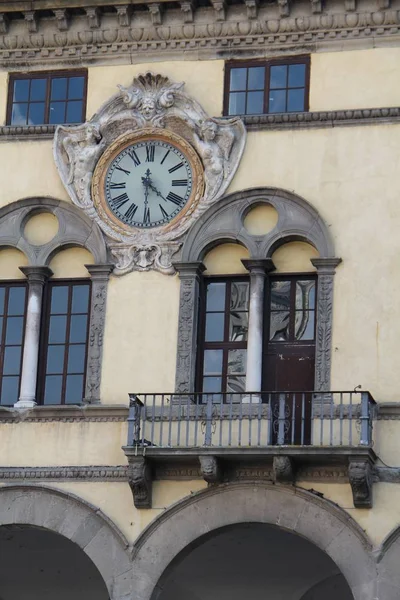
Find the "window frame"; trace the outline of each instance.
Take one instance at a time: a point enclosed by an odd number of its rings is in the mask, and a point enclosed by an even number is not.
[[[61,278],[59,279],[51,279],[46,283],[43,296],[42,310],[41,323],[42,321],[41,334],[39,344],[38,367],[37,388],[36,393],[37,403],[42,406],[77,406],[81,405],[86,391],[86,387],[90,334],[91,319],[92,297],[92,280],[89,278]],[[44,404],[46,377],[48,349],[49,345],[48,340],[50,324],[51,308],[51,291],[53,287],[60,287],[67,286],[71,288],[75,285],[88,285],[89,289],[89,294],[87,316],[86,344],[84,364],[83,383],[83,395],[79,402],[75,403],[65,403],[67,368],[70,343],[66,341],[63,345],[69,350],[65,352],[62,376],[61,402]],[[71,318],[72,293],[69,292],[67,320],[66,327],[66,332],[70,331],[69,327]]]
[[[255,112],[251,114],[246,113],[239,115],[229,115],[229,108],[230,84],[230,75],[232,68],[265,67],[265,77],[264,92],[263,113],[256,113],[259,114],[294,114],[299,111],[287,111],[284,113],[269,113],[270,72],[271,66],[278,66],[298,64],[305,64],[306,68],[304,92],[304,111],[300,112],[309,112],[310,71],[310,55],[300,55],[294,57],[273,59],[269,60],[262,59],[244,60],[233,60],[225,62],[224,77],[223,116],[230,117],[238,116],[247,117],[257,116]],[[246,88],[246,98],[248,91]],[[291,88],[283,88],[287,90]]]
[[[228,375],[228,362],[227,357],[230,350],[243,349],[247,350],[248,341],[235,342],[225,341],[226,337],[229,332],[229,318],[230,312],[228,298],[230,298],[230,291],[232,282],[237,281],[244,281],[248,282],[250,290],[250,279],[249,275],[243,274],[233,275],[208,275],[202,277],[199,291],[200,297],[199,308],[198,351],[197,355],[196,380],[196,389],[202,394],[220,394],[235,393],[226,391],[226,387]],[[205,338],[206,326],[206,287],[208,282],[218,283],[220,282],[229,285],[229,292],[225,289],[224,330],[224,341],[206,342]],[[203,392],[204,376],[204,366],[205,350],[223,350],[221,378],[221,392]]]
[[[64,122],[62,123],[50,124],[49,119],[51,84],[52,79],[68,77],[84,77],[84,83],[82,105],[82,120],[78,123],[72,123],[69,125],[77,125],[85,122],[86,118],[87,105],[88,69],[69,69],[67,70],[54,70],[31,72],[29,71],[9,73],[6,118],[6,122],[7,126],[16,127],[31,127],[43,125],[55,125],[53,126],[68,124]],[[44,111],[45,117],[43,123],[32,125],[13,125],[11,121],[12,117],[14,86],[14,82],[26,79],[47,79],[46,88],[45,107]]]
[[[26,332],[26,323],[28,300],[29,290],[27,281],[22,279],[12,280],[5,279],[0,281],[0,287],[10,288],[13,287],[25,287],[25,299],[23,319],[24,318],[21,345],[21,350],[19,380],[18,395],[17,402],[20,395],[22,370],[24,349]],[[3,322],[0,340],[0,349],[4,350],[5,344],[3,346],[3,340],[5,343],[6,325],[8,316],[3,311]],[[0,401],[1,399],[1,391],[4,374],[3,373],[5,353],[4,351],[0,351]],[[5,407],[13,406],[13,404],[0,404],[0,406]],[[9,290],[7,293],[7,307],[8,309],[9,294]],[[6,307],[6,299],[4,302],[4,310]],[[10,346],[16,346],[14,344]]]

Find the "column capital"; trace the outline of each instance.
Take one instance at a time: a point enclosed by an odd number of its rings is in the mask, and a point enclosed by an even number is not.
[[[241,261],[244,266],[251,274],[262,275],[266,275],[274,270],[275,270],[275,266],[271,258],[259,259],[255,259],[251,258],[249,259],[242,259]]]
[[[329,258],[316,258],[310,259],[313,266],[317,269],[318,273],[323,274],[334,274],[337,266],[342,262],[342,258],[331,257]]]
[[[206,269],[205,265],[200,261],[195,261],[191,262],[173,262],[174,267],[178,273],[180,278],[188,278],[199,277]]]
[[[88,271],[93,281],[107,281],[110,275],[114,269],[114,264],[104,263],[106,264],[86,264],[84,265]]]
[[[47,266],[41,266],[31,265],[29,266],[19,267],[20,271],[25,275],[29,283],[35,283],[39,284],[44,285],[49,278],[53,275],[53,271]]]

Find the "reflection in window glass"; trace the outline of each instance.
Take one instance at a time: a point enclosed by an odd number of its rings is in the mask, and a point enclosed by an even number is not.
[[[289,340],[289,311],[271,311],[270,316],[270,341],[278,342],[283,341]]]
[[[26,285],[4,284],[0,286],[0,335],[0,377],[1,381],[0,394],[0,404],[10,406],[16,403],[19,397],[20,377],[22,365],[22,352],[24,336],[26,304]]]

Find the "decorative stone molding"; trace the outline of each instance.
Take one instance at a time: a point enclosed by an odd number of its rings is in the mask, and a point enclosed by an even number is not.
[[[66,423],[85,422],[126,422],[128,417],[128,407],[119,405],[83,405],[83,407],[62,405],[52,406],[37,406],[33,408],[22,411],[4,407],[0,407],[0,425],[3,423],[18,423],[22,422],[27,423],[62,422]]]
[[[184,13],[167,7],[164,22],[158,25],[152,23],[150,11],[134,10],[134,26],[128,26],[125,19],[121,25],[119,13],[103,14],[99,24],[98,8],[87,2],[83,2],[83,7],[87,7],[90,15],[74,15],[70,27],[60,35],[58,19],[43,18],[39,12],[29,11],[36,15],[37,31],[30,31],[20,19],[11,19],[0,40],[0,59],[6,68],[23,67],[28,62],[40,65],[56,62],[60,64],[86,64],[125,61],[151,60],[161,55],[174,57],[219,58],[221,52],[229,47],[238,57],[252,49],[252,53],[261,58],[280,51],[304,52],[330,50],[347,46],[360,48],[385,46],[399,41],[400,18],[399,11],[387,6],[388,0],[359,0],[355,11],[347,12],[343,2],[335,1],[322,9],[319,0],[301,6],[295,3],[296,13],[284,2],[286,16],[279,18],[276,2],[262,3],[256,20],[246,4],[230,6],[225,10],[223,1],[216,0],[213,7],[202,7],[195,10],[192,28],[188,28]],[[66,8],[59,2],[53,2],[55,10]],[[4,16],[11,13],[1,3]],[[181,1],[176,0],[177,8]]]
[[[101,16],[100,9],[97,7],[90,7],[85,9],[86,11],[88,25],[90,29],[98,29],[100,26],[101,20]]]
[[[273,477],[276,482],[285,483],[293,483],[295,478],[295,466],[293,460],[288,456],[280,455],[282,456],[273,456]]]
[[[128,470],[128,480],[133,496],[135,508],[151,508],[152,498],[152,479],[151,470],[148,461],[143,457],[137,457],[129,455],[128,458],[129,463]]]
[[[8,15],[4,13],[0,13],[0,33],[3,34],[7,34],[9,29],[9,19]]]
[[[73,466],[17,467],[0,467],[0,481],[27,481],[34,480],[34,482],[41,481],[119,481],[128,481],[128,466],[113,466],[99,465],[97,466]]]
[[[330,391],[331,356],[333,305],[334,276],[336,267],[341,263],[341,259],[337,258],[316,258],[311,260],[312,264],[316,267],[318,275],[317,308],[316,354],[315,357],[315,391]]]
[[[27,24],[29,33],[36,33],[38,29],[38,16],[36,12],[34,11],[27,11],[24,13],[24,17]]]
[[[205,481],[210,484],[215,484],[220,482],[222,477],[222,473],[218,459],[214,456],[210,455],[205,456],[201,455],[199,457],[200,464],[200,468],[202,476]]]
[[[146,73],[135,78],[129,89],[119,85],[120,91],[102,106],[90,122],[77,126],[58,126],[54,140],[54,156],[62,181],[74,204],[83,210],[89,218],[93,219],[109,239],[111,251],[116,263],[115,274],[120,275],[132,270],[143,270],[156,269],[165,274],[173,274],[172,258],[181,244],[181,238],[209,207],[213,205],[224,194],[236,171],[244,149],[246,134],[244,124],[239,118],[221,119],[209,118],[200,105],[183,91],[183,83],[172,83],[167,77]],[[193,167],[194,198],[187,210],[177,219],[167,226],[150,229],[131,229],[118,225],[116,221],[108,217],[99,198],[102,190],[99,164],[106,166],[116,145],[132,143],[144,135],[161,135],[169,141],[181,140],[180,145],[189,156]],[[157,5],[151,4],[152,11]],[[203,177],[205,185],[203,192]]]
[[[153,25],[161,25],[162,23],[162,12],[163,8],[161,3],[152,3],[148,5],[149,12],[151,17],[151,21]]]
[[[70,15],[68,10],[66,9],[58,9],[54,11],[54,13],[56,18],[57,24],[59,31],[66,31],[69,29],[70,21]]]
[[[247,9],[247,18],[250,20],[256,19],[258,14],[259,1],[257,0],[245,0],[245,4]]]
[[[118,23],[120,27],[128,27],[130,26],[133,8],[132,5],[124,5],[122,6],[117,6],[115,7],[117,11],[118,17]]]
[[[200,261],[194,261],[196,262],[174,263],[174,267],[178,271],[181,282],[180,289],[179,314],[178,321],[178,334],[175,389],[177,393],[188,393],[194,390],[197,348],[197,337],[200,277],[206,267]]]
[[[367,459],[362,459],[358,460],[351,460],[348,473],[353,495],[353,500],[355,508],[372,508],[372,469],[370,461]]]
[[[88,350],[86,376],[86,385],[84,402],[90,404],[95,404],[100,402],[101,371],[103,350],[103,340],[105,324],[107,291],[109,277],[113,269],[113,265],[107,264],[97,264],[93,265],[85,265],[90,274],[92,283],[91,290],[91,305]]]
[[[194,18],[194,12],[195,4],[193,0],[186,0],[181,2],[180,1],[181,10],[183,14],[183,19],[185,23],[192,23]]]

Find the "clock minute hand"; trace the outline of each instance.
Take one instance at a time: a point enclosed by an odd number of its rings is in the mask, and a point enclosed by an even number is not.
[[[164,201],[168,201],[167,200],[151,182],[151,180],[149,180],[148,185],[150,188],[151,189],[155,192],[157,196],[162,198]]]

